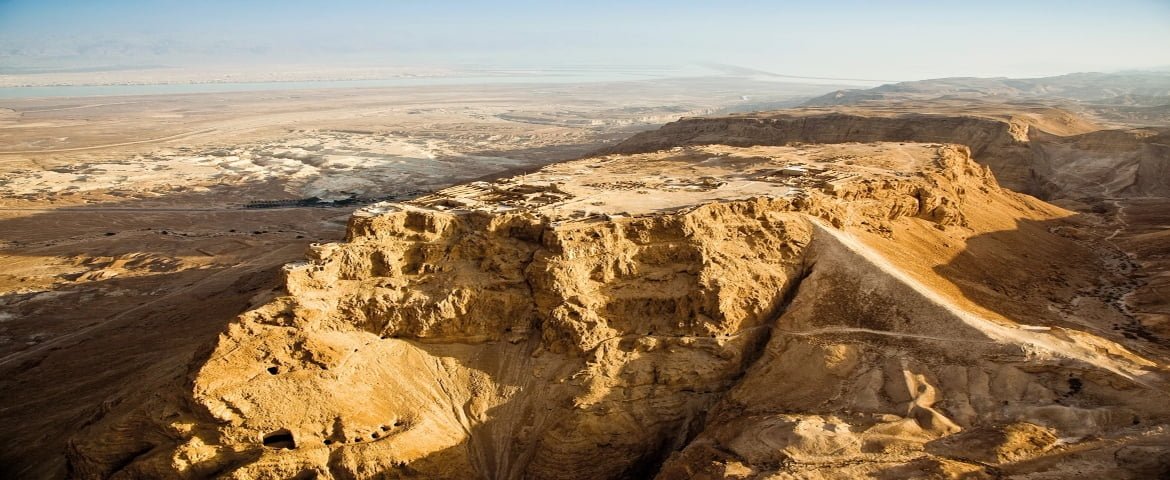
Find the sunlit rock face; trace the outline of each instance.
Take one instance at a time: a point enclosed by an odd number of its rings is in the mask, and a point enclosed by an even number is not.
[[[1088,471],[1131,479],[1158,472],[1166,452],[1166,384],[1154,346],[1102,329],[1125,314],[1113,308],[1067,313],[1059,307],[1086,303],[1104,268],[1089,246],[1051,232],[1073,227],[1065,210],[1001,188],[966,146],[934,143],[844,143],[807,146],[670,145],[666,150],[590,157],[507,180],[454,187],[408,203],[377,204],[352,216],[346,242],[313,246],[305,262],[285,267],[285,289],[236,319],[192,364],[187,378],[146,406],[101,417],[73,438],[69,454],[72,475],[79,478],[549,478],[778,478],[939,477]],[[1020,269],[1060,278],[1052,287],[1037,288]],[[1059,455],[1068,462],[1034,461]]]

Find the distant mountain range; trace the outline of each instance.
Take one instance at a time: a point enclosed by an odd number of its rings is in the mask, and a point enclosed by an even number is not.
[[[1112,73],[1076,73],[1051,77],[1029,78],[991,78],[957,77],[904,82],[883,85],[869,89],[840,90],[809,100],[805,106],[853,105],[868,102],[978,98],[985,100],[999,98],[1008,101],[1035,99],[1052,99],[1099,104],[1153,106],[1170,105],[1170,71],[1135,71]]]

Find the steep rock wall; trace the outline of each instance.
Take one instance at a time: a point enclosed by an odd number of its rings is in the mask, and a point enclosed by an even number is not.
[[[657,151],[681,145],[696,145],[714,143],[740,146],[757,145],[783,145],[795,143],[898,142],[932,142],[961,144],[969,147],[974,158],[991,169],[1004,187],[1044,199],[1131,196],[1170,195],[1165,173],[1170,166],[1170,151],[1164,141],[1165,132],[1109,130],[1062,136],[1046,132],[1024,117],[1007,120],[987,117],[943,114],[853,114],[849,113],[789,114],[782,113],[708,118],[689,118],[668,124],[658,130],[640,133],[617,145],[604,149],[604,153],[636,153]]]
[[[555,223],[530,211],[444,211],[401,203],[353,215],[345,243],[314,246],[306,263],[287,266],[284,292],[238,318],[191,368],[189,376],[147,405],[98,415],[70,444],[70,468],[76,478],[546,478],[551,479],[733,477],[736,473],[808,472],[882,473],[914,462],[977,472],[983,465],[964,456],[964,434],[991,436],[983,457],[1030,458],[1054,447],[1049,438],[1115,433],[1137,418],[1148,424],[1166,421],[1155,396],[1165,385],[1144,376],[1142,358],[1086,349],[1073,332],[1031,333],[966,312],[858,246],[845,231],[892,236],[903,222],[923,222],[938,230],[963,229],[973,209],[1015,208],[987,170],[972,161],[964,147],[943,146],[930,166],[914,175],[856,178],[788,197],[760,197],[712,203],[652,215]],[[1022,435],[1038,447],[1020,450],[1008,440]],[[968,193],[977,191],[992,204],[970,204]],[[1095,345],[1106,352],[1125,350],[1103,340]],[[1078,397],[1068,396],[1075,375]]]

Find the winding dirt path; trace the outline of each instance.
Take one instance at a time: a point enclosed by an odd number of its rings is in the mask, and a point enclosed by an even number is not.
[[[1049,333],[1020,329],[1008,324],[1004,324],[970,311],[922,282],[897,266],[884,256],[851,234],[834,228],[816,217],[810,221],[824,233],[832,236],[846,248],[871,262],[880,269],[967,324],[998,343],[1016,344],[1026,348],[1044,351],[1053,356],[1074,359],[1114,373],[1121,377],[1156,391],[1170,391],[1170,382],[1156,374],[1145,370],[1143,365],[1132,359],[1099,353],[1096,346],[1083,344],[1072,339],[1065,339]],[[1117,350],[1129,351],[1120,345],[1114,345]]]
[[[846,333],[861,333],[902,338],[911,338],[936,341],[970,343],[996,344],[1000,343],[989,340],[976,340],[961,338],[949,338],[916,334],[896,332],[877,330],[864,328],[842,327],[828,327],[802,331],[795,331],[775,330],[774,333],[779,334],[795,336],[813,336],[829,334]]]

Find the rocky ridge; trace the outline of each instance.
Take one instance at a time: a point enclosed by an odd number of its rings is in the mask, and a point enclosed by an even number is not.
[[[1114,103],[1120,101],[1143,104],[1163,105],[1170,94],[1170,72],[1160,71],[1134,71],[1121,73],[1105,73],[1087,72],[1036,78],[992,78],[958,77],[899,82],[862,90],[840,90],[807,101],[805,105],[835,105],[850,104],[868,101],[887,101],[914,98],[962,98],[968,100],[1000,99],[1061,101],[1093,103]]]
[[[1103,129],[1065,111],[1049,108],[1035,109],[1015,114],[993,113],[918,113],[896,108],[876,107],[842,111],[811,108],[802,110],[685,119],[668,124],[656,131],[643,132],[605,151],[612,153],[650,152],[679,145],[723,144],[740,146],[866,142],[930,142],[963,144],[970,148],[974,157],[992,169],[999,181],[1007,188],[1049,200],[1060,199],[1083,200],[1117,197],[1170,196],[1170,135],[1162,129]]]
[[[973,148],[1031,151],[1013,125],[945,124],[936,133],[970,130],[972,147],[935,143],[842,143],[834,145],[759,146],[759,132],[779,132],[762,119],[672,123],[655,139],[636,137],[614,153],[550,166],[527,176],[451,188],[409,203],[379,204],[353,215],[345,243],[315,245],[304,263],[285,267],[285,288],[255,299],[258,307],[240,316],[170,389],[145,401],[109,405],[70,443],[70,468],[76,478],[649,478],[788,478],[1065,476],[1080,472],[1136,479],[1166,472],[1165,357],[1154,342],[1108,331],[1125,314],[1106,303],[1070,314],[1060,309],[1101,280],[1107,267],[1084,245],[1051,231],[1079,229],[1070,212],[1001,188],[989,169],[971,160]],[[1011,269],[1028,269],[1058,278],[1060,287],[1039,291]],[[983,242],[1011,244],[1007,253],[968,259]],[[836,119],[841,143],[856,138],[855,127]],[[971,290],[991,276],[1004,291]]]

